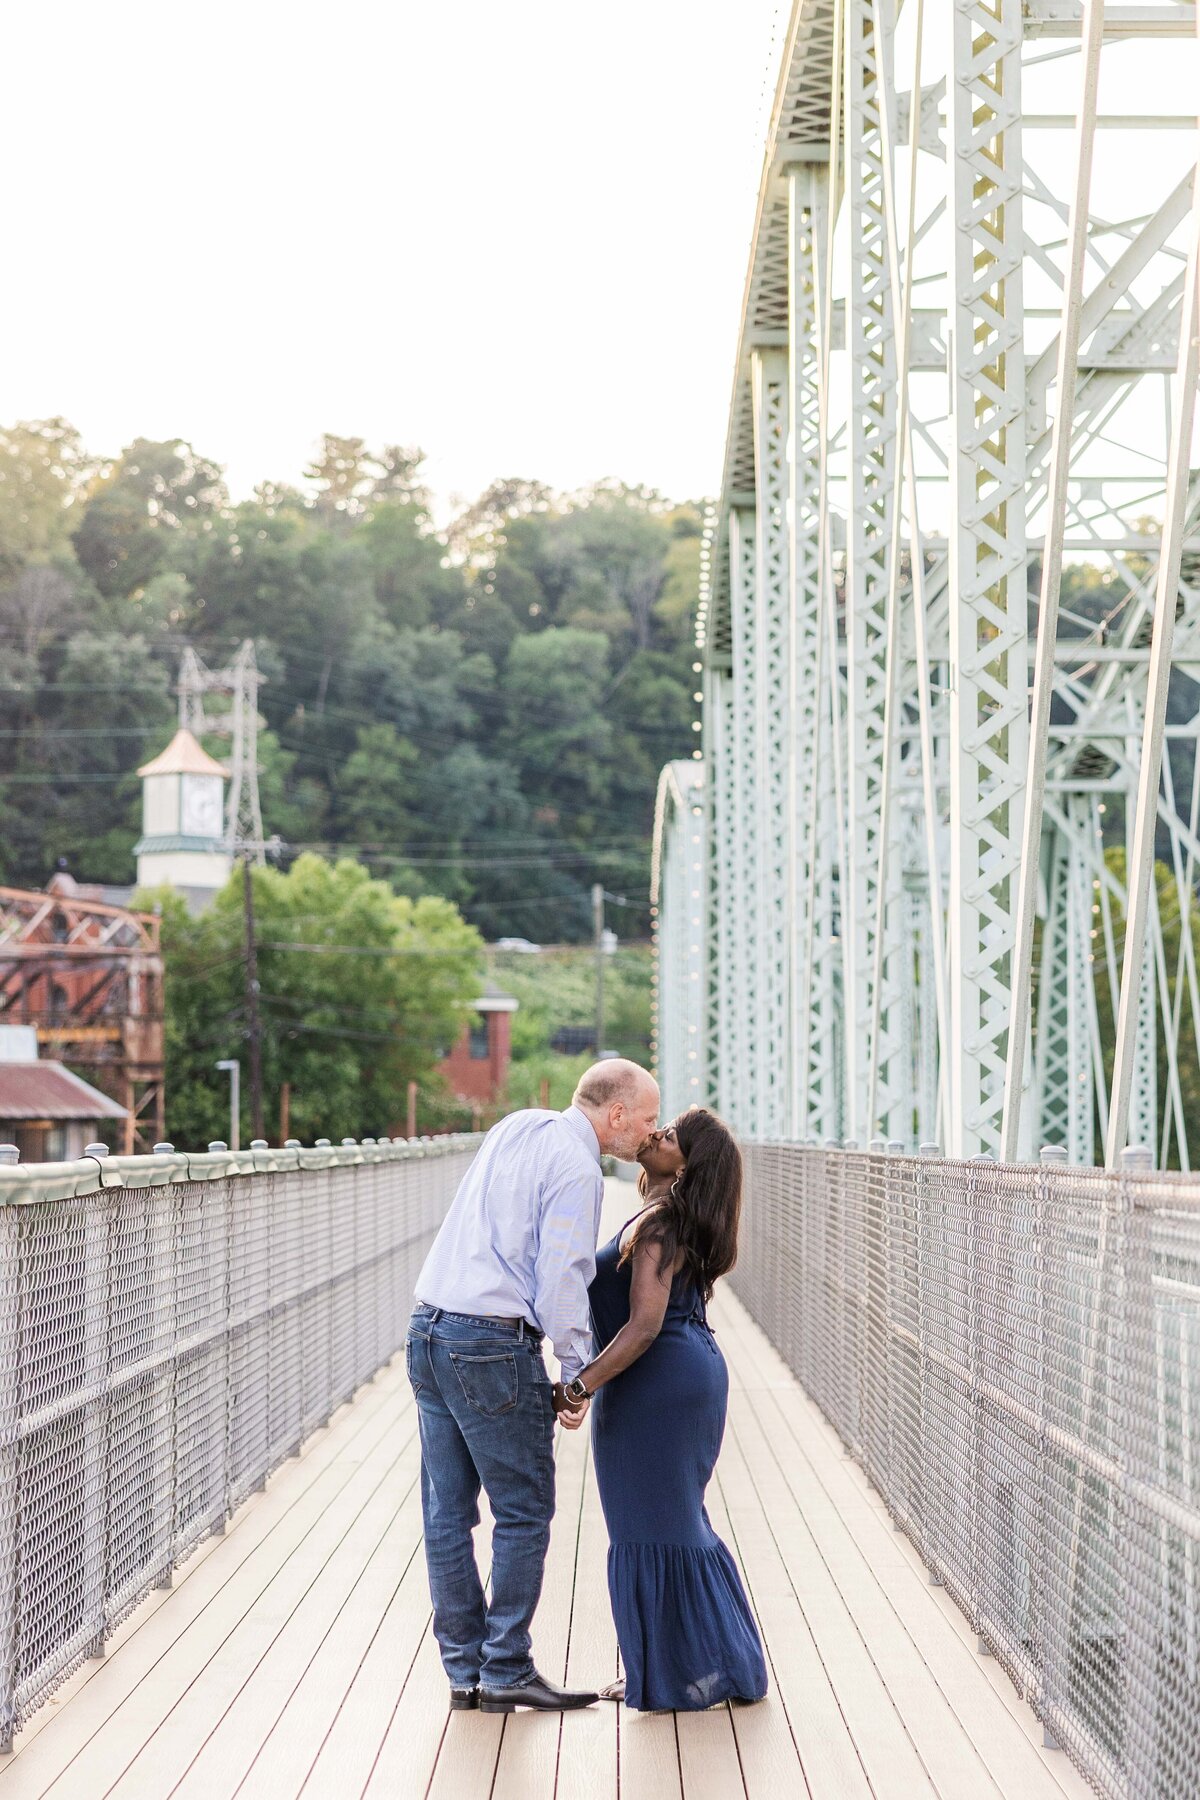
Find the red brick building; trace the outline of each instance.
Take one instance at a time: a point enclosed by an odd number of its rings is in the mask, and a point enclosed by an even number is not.
[[[461,1036],[449,1054],[438,1066],[453,1093],[460,1099],[472,1105],[487,1106],[495,1104],[503,1095],[507,1082],[511,1056],[511,1019],[520,1002],[489,981],[482,996],[473,1002]]]

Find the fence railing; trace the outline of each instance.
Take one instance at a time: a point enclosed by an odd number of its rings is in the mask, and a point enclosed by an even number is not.
[[[415,1274],[478,1140],[460,1137],[388,1145],[121,1158],[0,1170],[0,1749],[67,1675],[102,1647],[115,1626],[206,1536],[222,1530],[232,1510],[389,1360],[402,1343]]]
[[[1142,1172],[1136,1151],[1119,1173],[1049,1162],[1023,1167],[776,1143],[747,1146],[747,1204],[735,1289],[882,1494],[893,1517],[970,1620],[982,1649],[996,1655],[1059,1743],[1101,1792],[1125,1800],[1177,1800],[1200,1793],[1200,1442],[1200,1176]]]

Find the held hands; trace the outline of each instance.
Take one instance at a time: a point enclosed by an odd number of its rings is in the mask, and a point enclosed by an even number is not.
[[[555,1413],[559,1423],[564,1429],[573,1430],[578,1429],[585,1419],[590,1406],[590,1398],[577,1402],[570,1399],[566,1394],[562,1382],[556,1382],[553,1386],[553,1404]]]

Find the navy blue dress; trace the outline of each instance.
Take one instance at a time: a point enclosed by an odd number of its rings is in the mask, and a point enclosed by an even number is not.
[[[729,1373],[691,1278],[683,1271],[675,1277],[660,1335],[641,1358],[597,1391],[591,1410],[594,1463],[609,1537],[608,1574],[611,1601],[626,1679],[626,1704],[637,1710],[697,1710],[734,1698],[757,1700],[767,1693],[767,1677],[760,1640],[734,1560],[709,1523],[703,1499],[724,1437]],[[597,1252],[596,1275],[588,1293],[598,1354],[630,1316],[632,1260],[619,1267],[620,1233]]]

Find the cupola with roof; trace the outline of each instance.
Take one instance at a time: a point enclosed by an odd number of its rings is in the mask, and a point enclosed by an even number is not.
[[[168,885],[196,897],[219,890],[230,877],[232,858],[225,827],[226,768],[205,751],[192,732],[182,726],[162,753],[137,770],[143,784],[143,834],[136,847],[139,887]]]

